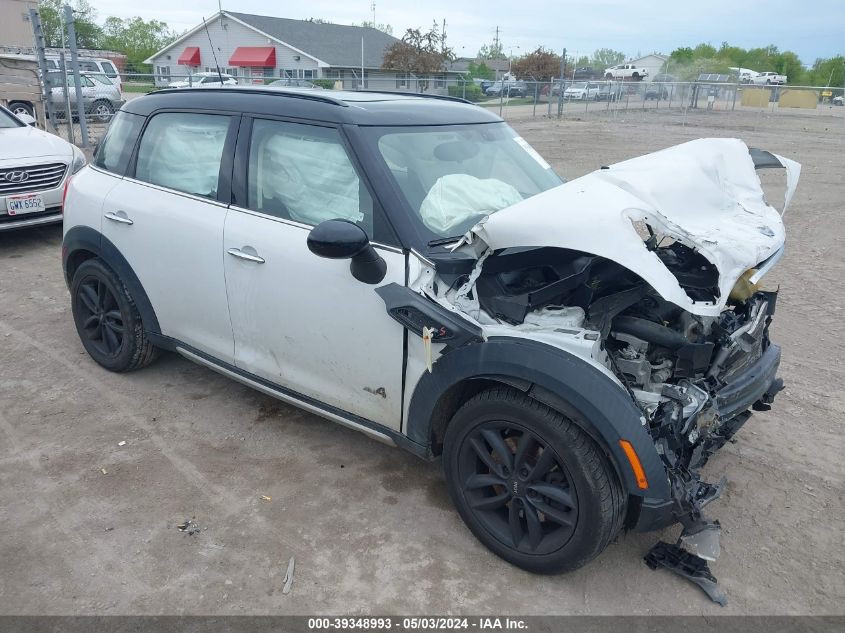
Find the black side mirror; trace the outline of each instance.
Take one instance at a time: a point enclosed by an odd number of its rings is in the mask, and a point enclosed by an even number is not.
[[[318,256],[333,259],[351,259],[350,270],[354,278],[368,284],[376,284],[382,281],[386,274],[386,262],[373,248],[364,230],[356,224],[348,220],[332,219],[323,222],[312,229],[308,235],[307,244],[310,251]]]

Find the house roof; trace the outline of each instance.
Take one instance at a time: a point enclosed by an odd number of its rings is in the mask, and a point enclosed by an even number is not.
[[[351,66],[356,67],[361,65],[361,39],[364,38],[364,54],[363,65],[368,68],[381,68],[385,49],[398,40],[392,36],[373,28],[343,25],[224,11],[228,15],[282,42],[290,45],[331,66]]]

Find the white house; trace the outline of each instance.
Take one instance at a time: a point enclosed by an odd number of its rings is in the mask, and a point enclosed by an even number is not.
[[[655,77],[660,74],[664,64],[669,57],[661,54],[654,53],[626,62],[647,69],[648,74],[645,80],[648,81],[653,81]]]
[[[162,86],[197,72],[212,72],[219,66],[222,72],[237,77],[240,83],[264,83],[268,80],[288,77],[309,80],[318,78],[340,80],[345,88],[400,89],[411,87],[406,77],[381,70],[385,49],[399,40],[371,27],[360,27],[255,15],[224,10],[192,29],[144,62],[154,66],[156,85]]]

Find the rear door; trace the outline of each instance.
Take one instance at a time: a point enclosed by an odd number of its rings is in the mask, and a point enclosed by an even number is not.
[[[118,248],[138,277],[154,308],[163,334],[229,363],[234,361],[234,347],[225,288],[222,251],[224,226],[229,196],[232,154],[240,116],[203,112],[165,112],[151,115],[143,131],[129,175],[107,196],[101,232]]]

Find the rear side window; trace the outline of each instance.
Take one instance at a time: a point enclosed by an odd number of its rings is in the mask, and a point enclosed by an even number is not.
[[[101,64],[104,71],[107,77],[113,78],[117,76],[117,72],[114,66],[109,62],[102,62]]]
[[[191,113],[162,113],[152,117],[144,132],[139,145],[135,176],[139,180],[191,194],[212,198],[217,196],[221,160],[230,123],[231,116]]]
[[[125,174],[132,151],[144,120],[143,117],[125,112],[119,111],[112,120],[105,137],[98,147],[93,163],[98,167],[121,176]]]

